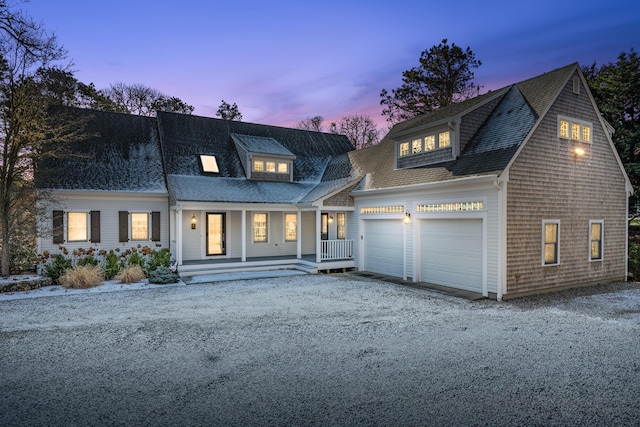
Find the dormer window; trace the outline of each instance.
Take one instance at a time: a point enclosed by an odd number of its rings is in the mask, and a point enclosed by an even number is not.
[[[399,157],[403,157],[411,155],[416,155],[421,153],[451,147],[451,136],[450,131],[445,131],[443,132],[439,132],[428,135],[423,138],[416,138],[411,140],[411,142],[404,142],[399,144]]]
[[[234,141],[247,175],[248,179],[263,181],[291,182],[293,179],[293,166],[296,156],[275,139],[267,137],[249,135],[231,134],[232,139]]]

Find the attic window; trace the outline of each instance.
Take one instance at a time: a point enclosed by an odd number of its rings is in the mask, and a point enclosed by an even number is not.
[[[200,155],[200,158],[202,166],[203,172],[214,173],[219,173],[219,170],[215,156],[207,155]]]
[[[562,116],[558,116],[558,137],[564,139],[569,139],[582,142],[591,143],[592,141],[592,123]]]

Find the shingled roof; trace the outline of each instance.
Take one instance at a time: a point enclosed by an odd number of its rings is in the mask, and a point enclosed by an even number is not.
[[[35,179],[38,188],[98,191],[124,191],[162,193],[167,193],[155,119],[148,117],[75,108],[60,108],[51,112],[58,115],[68,125],[74,123],[82,127],[81,137],[63,144],[65,155],[44,158],[36,167]]]
[[[574,72],[579,68],[575,63],[507,87],[425,114],[394,126],[386,137],[376,146],[350,153],[352,164],[367,177],[358,187],[358,191],[407,186],[417,184],[439,182],[467,177],[487,175],[499,175],[507,166],[539,119],[548,109],[560,90]],[[425,128],[434,123],[462,117],[490,100],[498,100],[497,105],[471,139],[457,159],[440,163],[415,168],[395,169],[395,152],[396,142],[393,138],[421,128]]]

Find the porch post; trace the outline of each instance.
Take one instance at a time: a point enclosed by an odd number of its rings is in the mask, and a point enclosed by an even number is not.
[[[176,246],[175,251],[176,261],[178,265],[183,265],[182,244],[182,237],[183,233],[182,224],[182,208],[178,208],[175,213],[175,228]]]
[[[316,262],[319,263],[321,262],[321,235],[320,237],[321,229],[321,209],[318,207],[316,210],[316,225],[315,229],[316,249]]]
[[[246,210],[243,209],[241,212],[241,260],[242,262],[246,262]]]
[[[302,236],[302,232],[301,221],[302,223],[301,211],[297,211],[296,231],[297,241],[297,259],[301,259],[302,255],[302,241],[301,243]]]

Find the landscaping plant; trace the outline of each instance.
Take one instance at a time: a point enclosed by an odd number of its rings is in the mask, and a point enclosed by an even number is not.
[[[88,264],[79,266],[74,269],[67,269],[63,275],[59,279],[60,284],[66,288],[81,289],[85,289],[95,287],[101,285],[104,280],[104,275],[102,269],[96,265]]]

